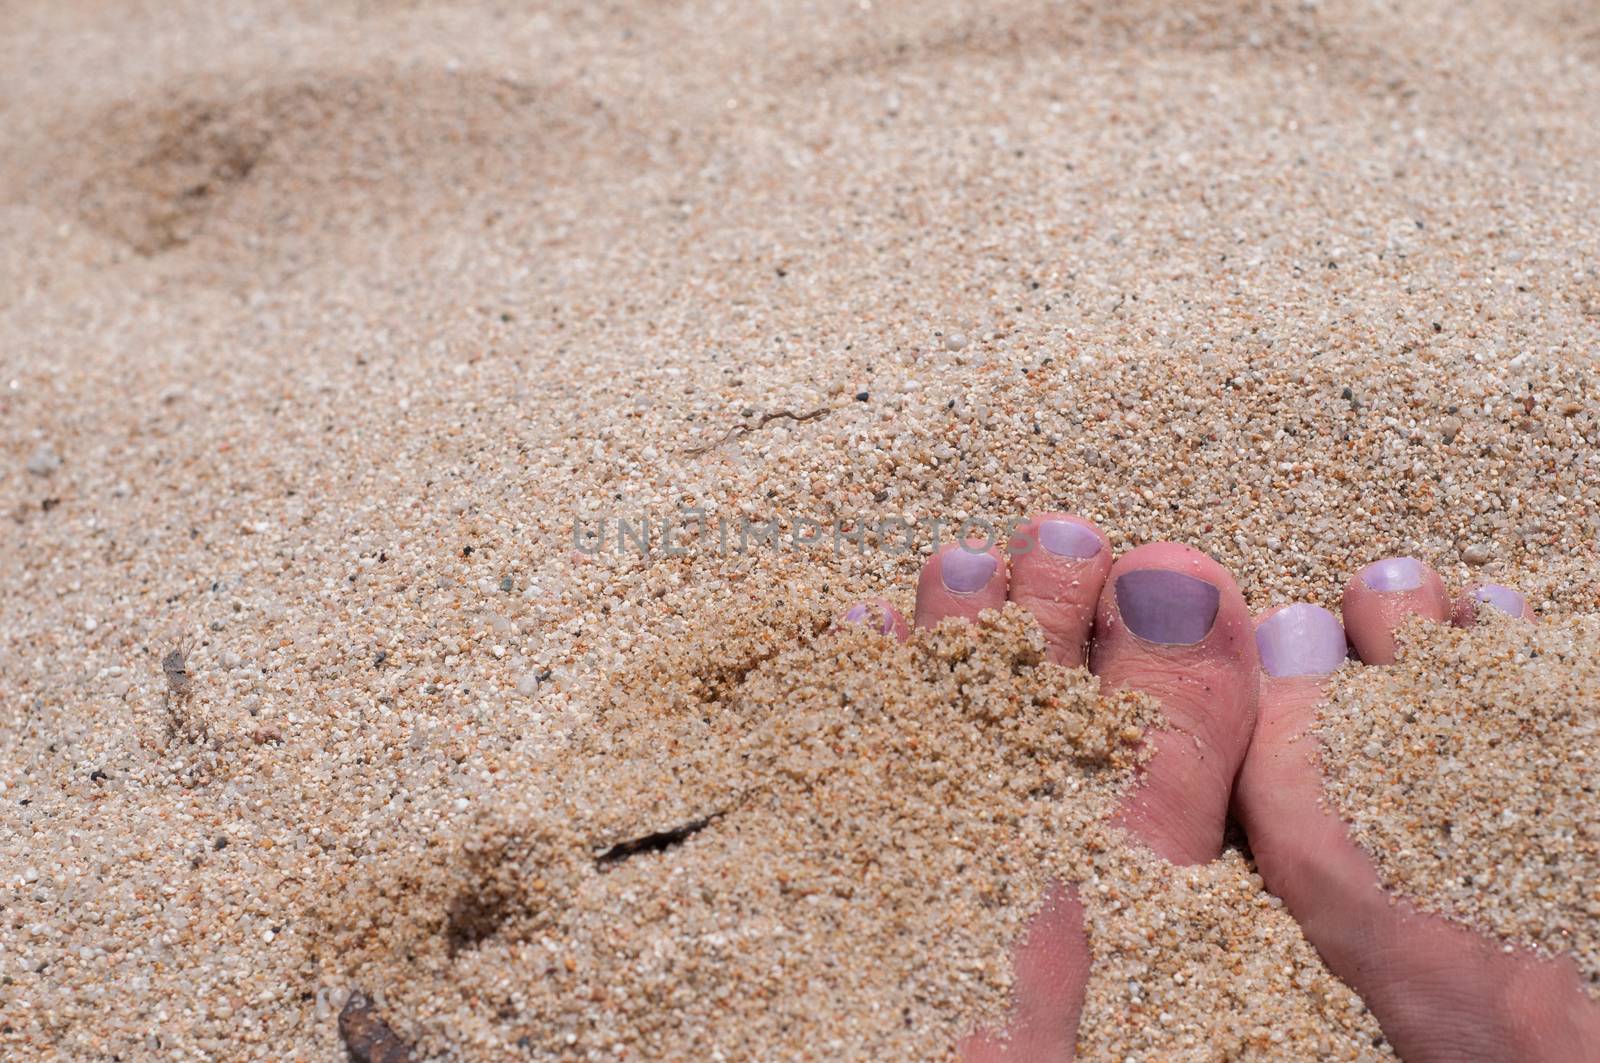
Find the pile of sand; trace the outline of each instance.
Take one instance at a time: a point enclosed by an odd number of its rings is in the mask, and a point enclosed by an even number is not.
[[[978,624],[950,623],[903,646],[858,626],[821,633],[787,648],[764,652],[765,631],[721,632],[724,651],[758,662],[699,697],[683,679],[707,668],[692,640],[631,676],[606,714],[609,724],[570,749],[561,776],[523,788],[459,840],[378,868],[349,894],[330,897],[322,963],[326,983],[381,987],[396,1029],[428,1053],[638,1054],[653,1058],[945,1058],[965,1034],[1003,1019],[1009,1007],[1012,947],[1053,882],[1081,883],[1095,961],[1080,1041],[1084,1059],[1215,1051],[1231,1059],[1292,1049],[1352,1056],[1371,1051],[1378,1029],[1353,995],[1325,971],[1285,911],[1273,904],[1237,853],[1209,868],[1175,869],[1101,824],[1132,780],[1143,729],[1161,720],[1149,699],[1126,692],[1105,696],[1089,673],[1044,664],[1038,626],[1015,606]]]
[[[1589,992],[1600,994],[1600,823],[1595,816],[1600,753],[1600,617],[1571,617],[1528,626],[1486,609],[1477,627],[1468,630],[1412,624],[1403,634],[1400,660],[1390,668],[1346,670],[1316,717],[1329,794],[1365,850],[1373,857],[1385,885],[1419,905],[1541,952],[1575,957]]]

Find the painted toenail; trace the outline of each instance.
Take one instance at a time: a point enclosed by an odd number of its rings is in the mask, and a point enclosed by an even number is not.
[[[1303,603],[1290,606],[1275,613],[1257,627],[1256,638],[1262,665],[1271,676],[1278,677],[1330,674],[1342,664],[1347,656],[1346,637],[1339,620],[1328,610],[1319,606]]]
[[[1093,557],[1102,548],[1098,536],[1082,525],[1071,521],[1059,520],[1046,520],[1039,527],[1039,542],[1052,554],[1080,559]]]
[[[863,623],[869,618],[869,610],[866,604],[862,603],[858,603],[850,608],[844,615],[843,619],[848,622],[857,623]]]
[[[940,564],[942,582],[948,590],[957,593],[973,593],[982,589],[995,573],[997,563],[995,558],[987,552],[973,552],[961,546],[943,555]]]
[[[1220,592],[1214,585],[1202,580],[1165,569],[1146,569],[1126,573],[1116,580],[1116,602],[1122,618],[1134,635],[1148,642],[1176,645],[1189,645],[1202,641],[1213,626],[1220,603]]]
[[[1522,617],[1526,609],[1526,598],[1519,592],[1506,586],[1489,584],[1481,586],[1473,591],[1472,596],[1476,601],[1490,605],[1502,612],[1513,617]]]
[[[1372,590],[1382,592],[1395,592],[1415,590],[1422,586],[1424,568],[1421,562],[1412,557],[1393,557],[1374,563],[1361,570],[1360,579]]]

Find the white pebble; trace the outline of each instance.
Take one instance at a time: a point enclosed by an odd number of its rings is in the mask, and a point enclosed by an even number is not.
[[[49,445],[43,444],[36,449],[26,464],[26,470],[30,473],[37,476],[49,476],[62,466],[62,459]]]

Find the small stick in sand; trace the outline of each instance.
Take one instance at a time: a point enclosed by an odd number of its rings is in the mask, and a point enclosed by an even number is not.
[[[617,843],[596,854],[595,861],[596,867],[602,871],[634,855],[645,852],[663,852],[683,842],[723,816],[724,812],[718,811],[674,827]]]
[[[792,420],[798,423],[819,419],[834,411],[829,407],[821,407],[805,413],[797,413],[787,410],[774,411],[761,414],[755,426],[743,424],[736,425],[718,438],[700,446],[686,449],[684,453],[690,456],[696,456],[706,453],[733,438],[762,429],[770,422],[782,419]]]

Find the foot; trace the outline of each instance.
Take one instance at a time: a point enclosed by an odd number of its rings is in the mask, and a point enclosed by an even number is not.
[[[1343,599],[1344,628],[1331,611],[1303,603],[1267,612],[1256,626],[1263,668],[1260,717],[1236,791],[1237,808],[1266,887],[1282,899],[1331,969],[1361,995],[1399,1055],[1407,1061],[1592,1060],[1600,1039],[1600,1009],[1583,994],[1575,965],[1514,951],[1384,894],[1374,866],[1324,800],[1314,741],[1304,740],[1331,673],[1346,660],[1346,636],[1365,665],[1388,664],[1395,660],[1395,629],[1411,616],[1470,625],[1485,607],[1533,619],[1523,596],[1504,587],[1479,587],[1451,602],[1439,574],[1412,558],[1393,558],[1371,565],[1351,580]]]
[[[1169,542],[1137,548],[1114,562],[1107,538],[1092,523],[1071,514],[1040,515],[1021,527],[1005,549],[969,544],[944,546],[923,568],[918,585],[915,627],[930,627],[952,617],[968,618],[1011,601],[1028,609],[1042,625],[1050,660],[1071,667],[1087,662],[1106,687],[1142,691],[1160,702],[1170,726],[1147,737],[1154,750],[1136,790],[1122,803],[1117,820],[1161,855],[1177,863],[1205,863],[1220,854],[1230,794],[1254,725],[1259,687],[1256,644],[1248,609],[1234,580],[1219,564],[1192,548]],[[1004,1032],[979,1031],[962,1046],[969,1061],[1071,1059],[1089,970],[1089,950],[1075,888],[1063,884],[1053,889],[1015,953],[1017,996],[1014,1019]],[[859,606],[846,615],[905,638],[906,624],[884,601]]]

